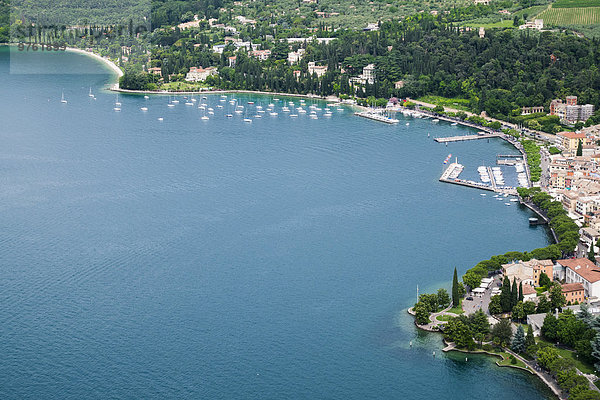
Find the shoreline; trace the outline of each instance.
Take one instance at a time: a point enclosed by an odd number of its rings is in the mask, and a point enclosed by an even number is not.
[[[67,47],[66,51],[73,53],[81,54],[95,59],[105,64],[117,76],[117,82],[116,84],[118,88],[118,79],[124,74],[120,67],[115,64],[114,62],[107,58],[103,57],[96,53],[81,49],[77,48]]]
[[[525,372],[529,372],[529,374],[537,376],[551,391],[558,399],[562,399],[560,390],[558,389],[541,374],[537,371],[530,368],[525,362],[526,368],[514,365],[500,365],[499,362],[505,359],[502,355],[481,349],[472,351],[464,349],[460,349],[455,347],[448,348],[450,342],[446,342],[441,331],[436,331],[425,329],[422,326],[418,325],[415,318],[414,323],[418,330],[419,329],[426,332],[442,335],[442,343],[446,344],[446,347],[442,348],[442,352],[453,352],[453,351],[466,354],[477,354],[500,358],[501,360],[495,362],[496,366],[500,368],[511,368],[518,369]],[[406,310],[413,317],[414,313],[412,307]],[[515,354],[509,349],[504,349],[504,351],[515,356]],[[516,355],[517,359],[521,358],[520,356]]]
[[[65,51],[68,52],[75,53],[87,56],[101,62],[109,68],[117,77],[117,81],[113,88],[118,88],[118,79],[124,74],[120,67],[115,64],[114,62],[107,58],[103,57],[96,53],[81,49],[71,47],[67,47]],[[0,43],[0,46],[5,46],[9,47],[18,45],[14,43]]]

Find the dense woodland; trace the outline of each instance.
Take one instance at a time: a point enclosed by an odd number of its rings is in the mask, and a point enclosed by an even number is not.
[[[289,66],[286,61],[287,52],[291,50],[287,43],[253,40],[273,52],[269,61],[260,62],[239,52],[236,68],[228,68],[227,56],[235,55],[234,47],[227,48],[223,55],[213,53],[211,45],[219,42],[209,35],[177,30],[156,32],[152,38],[156,45],[152,53],[152,66],[163,67],[163,75],[182,75],[192,66],[219,66],[220,77],[209,84],[226,89],[270,90],[297,93],[315,93],[321,95],[341,94],[389,98],[395,96],[415,98],[429,94],[453,98],[467,99],[469,108],[475,111],[487,111],[489,115],[504,119],[517,118],[521,106],[548,106],[551,100],[577,94],[580,103],[591,103],[600,107],[600,75],[598,68],[600,54],[597,40],[578,37],[574,34],[512,30],[491,30],[481,39],[475,31],[463,32],[451,24],[439,22],[435,17],[420,15],[400,22],[384,22],[378,32],[346,30],[336,32],[337,40],[327,44],[309,43],[306,47],[306,55],[299,65]],[[376,63],[377,83],[356,88],[351,86],[348,78],[358,75],[368,63]],[[328,73],[319,79],[306,73],[309,60],[329,67]],[[405,83],[402,89],[394,89],[394,83],[400,79]],[[293,76],[293,70],[303,71],[298,81]],[[248,33],[243,39],[252,40],[252,33]],[[261,31],[257,36],[262,37],[270,32]],[[197,43],[203,43],[206,47],[193,47]]]

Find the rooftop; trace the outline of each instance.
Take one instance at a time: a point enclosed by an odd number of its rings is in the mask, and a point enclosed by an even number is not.
[[[584,289],[583,285],[580,283],[568,283],[562,285],[562,291],[563,293],[575,291],[583,291]]]
[[[596,266],[593,262],[586,258],[579,258],[575,259],[571,259],[557,260],[557,263],[575,272],[589,282],[595,282],[600,281],[600,268]]]

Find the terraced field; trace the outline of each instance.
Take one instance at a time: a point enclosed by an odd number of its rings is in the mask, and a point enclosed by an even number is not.
[[[540,18],[544,20],[544,25],[591,25],[600,23],[600,7],[563,8],[557,8],[551,7],[539,14],[536,18]]]

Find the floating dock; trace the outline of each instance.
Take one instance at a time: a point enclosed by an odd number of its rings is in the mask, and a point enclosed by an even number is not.
[[[458,178],[460,174],[464,168],[464,166],[456,162],[450,164],[448,168],[443,172],[441,177],[440,177],[439,181],[449,183],[470,187],[480,189],[491,191],[495,191],[491,186],[473,181],[460,179]]]
[[[366,111],[362,111],[364,112],[356,112],[354,115],[373,120],[390,124],[395,124],[399,122],[399,120],[397,119],[392,118],[379,113],[372,112]]]

